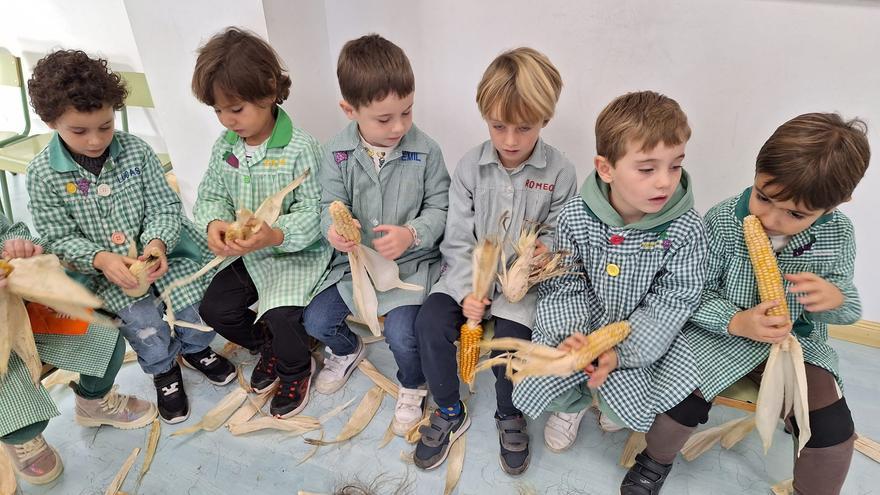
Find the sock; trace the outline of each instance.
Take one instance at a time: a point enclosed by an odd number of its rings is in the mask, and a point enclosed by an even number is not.
[[[462,408],[460,400],[454,406],[446,407],[439,407],[437,412],[440,412],[441,416],[448,418],[457,416],[461,414]]]

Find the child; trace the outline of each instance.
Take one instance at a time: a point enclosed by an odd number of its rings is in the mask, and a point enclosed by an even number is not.
[[[118,394],[113,383],[122,363],[126,345],[116,329],[92,324],[84,335],[63,335],[35,334],[34,338],[40,360],[59,368],[81,373],[79,382],[73,385],[75,396],[75,420],[83,426],[108,425],[123,429],[140,428],[152,422],[156,416],[156,406],[137,397]],[[53,401],[43,386],[35,387],[23,361],[12,351],[7,373],[0,381],[0,438],[20,477],[32,484],[46,484],[58,477],[63,468],[59,453],[47,443],[42,434],[50,419],[59,414]],[[5,216],[0,215],[0,259],[26,258],[42,254],[44,248],[40,244],[36,244],[25,226],[20,223],[10,226]],[[0,291],[4,290],[6,283],[4,270],[0,270]]]
[[[570,252],[569,261],[579,270],[541,284],[533,341],[567,350],[579,348],[588,333],[610,323],[628,319],[632,329],[630,337],[598,358],[598,363],[565,378],[549,377],[526,379],[514,391],[514,403],[533,418],[546,409],[552,411],[544,430],[545,445],[556,453],[574,445],[582,417],[592,400],[590,389],[597,389],[603,429],[619,429],[621,424],[638,431],[647,431],[657,414],[671,408],[690,393],[697,372],[679,330],[698,303],[703,281],[706,246],[704,228],[695,210],[689,177],[681,168],[690,131],[685,114],[674,100],[649,90],[619,96],[600,113],[596,125],[597,153],[594,170],[583,184],[580,196],[569,201],[560,214],[556,234],[556,248]]]
[[[449,178],[439,146],[412,123],[414,76],[408,59],[399,47],[375,33],[346,43],[339,56],[337,73],[342,96],[340,107],[352,122],[326,145],[321,177],[323,187],[321,228],[336,251],[329,274],[319,293],[306,309],[304,320],[308,333],[326,344],[329,354],[315,384],[318,392],[329,395],[341,388],[364,355],[364,343],[344,322],[353,307],[351,271],[347,255],[355,246],[340,236],[333,227],[327,206],[334,201],[341,201],[363,225],[363,240],[385,258],[396,261],[402,281],[425,287],[423,291],[395,289],[378,293],[378,315],[385,315],[384,334],[398,366],[397,378],[401,384],[391,427],[395,434],[404,435],[421,419],[426,395],[414,323],[420,305],[439,274],[440,256],[438,246],[446,220]]]
[[[540,132],[552,118],[562,86],[560,74],[547,57],[531,48],[519,48],[501,54],[487,68],[479,84],[476,98],[479,109],[489,128],[490,139],[465,154],[456,168],[450,192],[450,215],[441,249],[446,267],[443,275],[424,304],[417,320],[423,368],[438,409],[431,419],[431,426],[422,428],[422,436],[415,452],[415,465],[423,469],[436,469],[445,459],[450,447],[470,426],[470,419],[459,395],[455,341],[459,339],[460,327],[467,319],[482,320],[487,310],[494,323],[495,337],[530,339],[537,291],[532,289],[519,303],[510,303],[501,294],[500,286],[493,288],[490,299],[478,300],[471,294],[472,261],[471,253],[478,240],[498,232],[500,218],[508,211],[511,215],[504,243],[514,242],[527,222],[536,222],[545,228],[538,241],[538,252],[544,252],[551,245],[557,217],[566,201],[576,192],[576,174],[573,166],[563,154],[540,139]],[[511,402],[512,383],[506,379],[502,368],[496,368],[496,424],[499,433],[501,466],[505,472],[516,476],[527,469],[530,457],[525,418]]]
[[[235,378],[235,367],[208,347],[215,334],[178,326],[173,331],[163,319],[164,307],[156,296],[169,282],[199,270],[207,251],[204,238],[183,215],[180,200],[165,181],[161,165],[151,147],[137,137],[114,129],[114,111],[122,107],[127,92],[119,76],[108,69],[106,60],[89,58],[83,51],[56,51],[39,61],[28,84],[32,105],[40,118],[56,131],[49,145],[29,164],[27,178],[31,214],[48,250],[54,253],[73,270],[89,280],[89,287],[105,302],[105,309],[120,317],[120,330],[137,354],[143,372],[153,375],[160,417],[169,424],[186,420],[189,410],[177,357],[186,365],[203,373],[212,383],[223,385]],[[132,244],[145,260],[148,252],[158,251],[160,261],[146,274],[151,287],[142,297],[129,297],[122,291],[139,285],[129,268],[136,260],[127,256]],[[205,286],[196,283],[174,294],[173,307],[178,320],[202,325],[197,309]]]
[[[860,318],[861,306],[853,281],[855,244],[853,224],[837,207],[848,200],[867,169],[870,156],[865,124],[858,120],[844,121],[838,114],[811,113],[799,116],[778,127],[757,155],[754,184],[745,191],[714,206],[706,216],[709,239],[709,274],[699,306],[682,333],[694,351],[700,378],[699,388],[668,412],[659,416],[647,436],[647,447],[623,481],[621,494],[658,494],[676,455],[698,424],[706,421],[712,399],[729,386],[746,376],[759,380],[772,343],[781,341],[793,331],[803,349],[806,371],[811,438],[794,463],[794,491],[799,494],[839,494],[852,457],[855,437],[852,417],[841,392],[837,353],[828,345],[827,324],[852,324]],[[788,289],[786,300],[791,318],[765,315],[778,301],[760,303],[753,271],[743,237],[742,219],[749,214],[758,216],[771,240]],[[785,421],[796,436],[798,429],[792,416]]]
[[[277,381],[281,382],[270,404],[271,415],[286,418],[298,414],[308,403],[310,383],[315,364],[310,356],[307,336],[301,322],[302,312],[324,275],[331,252],[320,236],[320,188],[316,175],[320,158],[320,145],[314,138],[294,125],[280,105],[289,95],[291,82],[273,49],[256,35],[233,27],[213,37],[200,49],[192,81],[193,92],[200,101],[213,107],[221,124],[226,128],[214,145],[208,170],[199,187],[194,213],[197,223],[207,228],[209,248],[217,255],[230,257],[208,286],[201,309],[205,321],[227,339],[261,355],[251,377],[251,385],[258,393],[267,390]],[[225,235],[238,209],[245,208],[255,211],[264,200],[307,171],[311,172],[305,182],[284,198],[280,216],[272,226],[264,224],[251,238],[226,241]],[[249,309],[255,302],[259,302],[259,313]]]

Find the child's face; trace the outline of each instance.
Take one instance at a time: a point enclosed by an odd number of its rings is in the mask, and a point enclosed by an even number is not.
[[[771,198],[781,190],[779,185],[767,185],[772,176],[759,173],[755,178],[749,201],[749,212],[758,217],[768,235],[781,235],[792,236],[808,228],[821,216],[827,212],[823,210],[811,210],[802,205],[791,200],[781,201]]]
[[[47,125],[57,131],[60,137],[72,152],[94,158],[100,157],[111,143],[113,137],[115,113],[112,107],[106,105],[99,109],[91,112],[78,111],[74,108],[70,107],[54,121]]]
[[[258,145],[268,139],[274,127],[275,119],[272,112],[274,107],[272,98],[267,98],[262,101],[254,103],[231,97],[215,86],[214,91],[215,101],[213,107],[220,123],[226,128],[234,132],[251,145]]]
[[[680,182],[686,143],[670,146],[660,143],[651,150],[639,151],[642,143],[628,142],[626,154],[613,165],[600,155],[595,158],[595,165],[600,178],[610,186],[610,196],[611,204],[627,224],[640,220],[644,215],[658,212],[665,206]]]
[[[503,166],[507,168],[515,168],[527,160],[533,151],[542,129],[547,123],[543,122],[511,124],[488,116],[487,121],[491,141],[498,154]]]
[[[344,100],[340,102],[340,106],[347,117],[357,122],[360,134],[369,144],[379,147],[395,147],[412,126],[412,110],[414,99],[414,92],[402,98],[395,93],[391,93],[381,100],[375,100],[369,104],[356,109]]]

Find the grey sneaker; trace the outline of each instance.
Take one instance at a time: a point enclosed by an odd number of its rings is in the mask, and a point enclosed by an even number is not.
[[[314,386],[316,391],[322,394],[329,395],[334,393],[342,387],[360,362],[365,356],[365,347],[362,339],[358,336],[358,345],[355,351],[349,355],[341,356],[335,355],[329,347],[327,348],[328,354],[324,362],[324,367],[317,375],[314,382]]]
[[[430,416],[430,424],[419,428],[421,436],[414,453],[414,464],[420,469],[429,470],[439,467],[447,458],[451,445],[466,432],[471,423],[466,407],[462,402],[461,407],[461,413],[455,416],[447,416],[441,413],[439,409]]]
[[[75,396],[75,419],[78,424],[88,427],[95,427],[103,425],[107,425],[122,429],[138,429],[150,424],[157,417],[157,409],[154,404],[133,396],[119,394],[116,385],[102,398],[89,400],[79,396]]]
[[[3,444],[13,462],[14,467],[19,476],[29,483],[36,485],[46,484],[55,480],[63,470],[63,464],[57,451],[47,444],[41,433],[33,439],[23,444]]]

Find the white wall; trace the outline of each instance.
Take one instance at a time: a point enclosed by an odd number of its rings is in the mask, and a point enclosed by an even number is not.
[[[400,44],[410,57],[417,77],[416,122],[442,145],[450,170],[465,151],[488,136],[474,103],[475,87],[485,67],[500,51],[525,44],[547,53],[561,71],[565,84],[556,117],[543,133],[546,140],[569,154],[576,163],[581,180],[588,172],[594,148],[593,121],[610,99],[629,90],[654,89],[676,98],[688,114],[694,131],[685,163],[695,180],[698,207],[701,211],[750,184],[756,152],[778,124],[806,111],[836,111],[868,120],[874,153],[880,155],[880,65],[875,63],[880,43],[880,4],[864,1],[685,0],[662,2],[646,0],[562,0],[539,4],[532,0],[416,2],[402,0],[287,2],[280,0],[171,1],[91,0],[89,9],[61,0],[16,1],[13,28],[0,30],[0,44],[36,60],[35,54],[59,44],[80,47],[146,72],[158,107],[158,122],[181,181],[186,206],[191,206],[211,145],[221,129],[212,112],[190,96],[189,83],[197,45],[228,24],[242,25],[268,37],[292,71],[292,97],[285,105],[297,123],[325,141],[346,123],[337,106],[339,95],[335,75],[335,60],[344,41],[374,31]],[[880,164],[874,163],[845,210],[857,224],[860,250],[856,280],[865,301],[865,318],[880,322],[880,286],[869,282],[880,279],[880,261],[871,255],[880,238],[871,215],[880,209]]]

